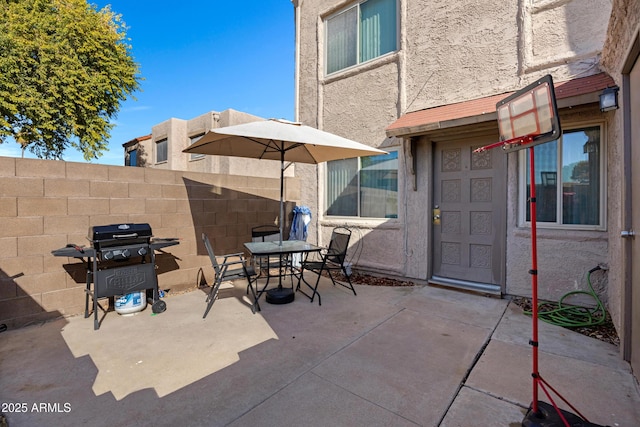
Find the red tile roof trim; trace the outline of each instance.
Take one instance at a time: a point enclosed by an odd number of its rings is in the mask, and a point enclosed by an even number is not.
[[[441,122],[483,115],[496,112],[496,103],[515,92],[509,92],[501,94],[427,109],[408,113],[402,116],[385,129],[388,136],[397,136],[410,133],[417,127],[426,127],[431,124],[436,125]],[[563,99],[587,94],[599,91],[615,84],[614,80],[606,73],[602,73],[594,75],[554,84],[556,99]]]

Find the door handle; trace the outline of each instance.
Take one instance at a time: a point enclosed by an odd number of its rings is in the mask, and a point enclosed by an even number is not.
[[[635,237],[635,233],[634,231],[630,229],[631,230],[625,230],[621,231],[621,237],[624,238],[633,238]]]
[[[441,219],[441,211],[438,205],[436,205],[434,209],[432,211],[432,221],[434,225],[440,225]]]

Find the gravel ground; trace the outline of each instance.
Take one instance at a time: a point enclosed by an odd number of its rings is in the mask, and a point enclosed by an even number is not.
[[[373,286],[415,286],[415,284],[409,281],[402,281],[397,279],[393,279],[385,277],[380,277],[361,274],[355,274],[351,276],[352,283],[368,285]],[[340,277],[340,280],[345,280],[344,277]]]

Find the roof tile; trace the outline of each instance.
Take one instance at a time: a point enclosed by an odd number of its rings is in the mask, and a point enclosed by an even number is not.
[[[404,128],[409,128],[468,117],[472,117],[495,112],[497,103],[515,92],[510,92],[502,94],[455,103],[412,112],[403,115],[385,129],[389,131],[398,130]],[[560,99],[592,93],[606,88],[615,85],[614,80],[605,72],[590,76],[575,79],[554,84],[556,99]]]

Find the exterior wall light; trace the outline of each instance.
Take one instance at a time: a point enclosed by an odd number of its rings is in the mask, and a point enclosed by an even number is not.
[[[612,87],[608,87],[605,89],[603,91],[599,98],[600,98],[600,110],[603,112],[614,110],[619,108],[618,101],[618,96],[619,86],[614,86]]]

